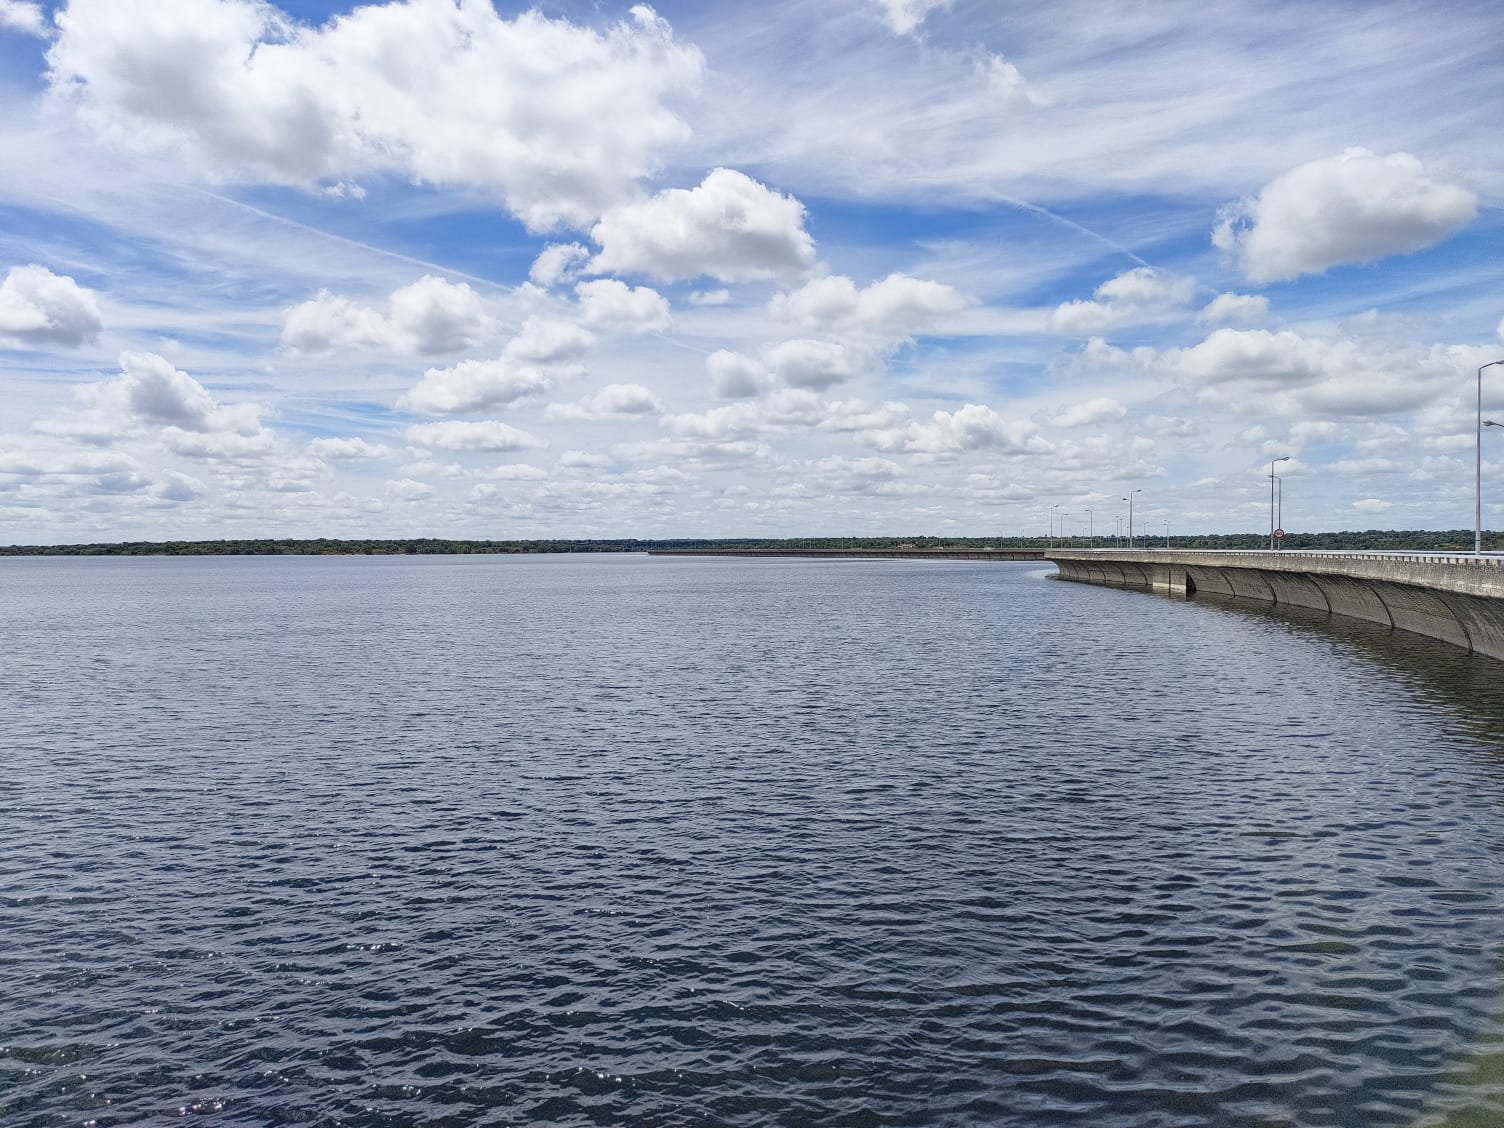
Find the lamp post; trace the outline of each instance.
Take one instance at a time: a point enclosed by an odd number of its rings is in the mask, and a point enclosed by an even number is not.
[[[1282,456],[1272,460],[1269,474],[1270,480],[1270,551],[1275,551],[1275,532],[1277,528],[1276,521],[1275,498],[1275,480],[1274,465],[1279,462],[1290,460],[1292,456]]]
[[[1054,548],[1054,511],[1060,507],[1058,503],[1050,506],[1049,511],[1050,526],[1049,537],[1050,547]]]
[[[1481,412],[1482,392],[1482,376],[1484,369],[1497,365],[1504,365],[1504,359],[1483,364],[1478,370],[1477,379],[1477,422],[1475,476],[1475,555],[1481,555],[1481,450],[1483,423]]]
[[[1276,476],[1276,515],[1277,529],[1283,530],[1282,507],[1282,476]],[[1278,545],[1278,550],[1282,550],[1283,540],[1281,539]]]
[[[1128,519],[1128,549],[1131,550],[1134,546],[1134,525],[1133,518],[1134,496],[1139,492],[1143,492],[1142,488],[1130,490],[1130,494],[1121,499],[1128,502],[1130,507],[1130,511]]]
[[[1094,538],[1093,511],[1089,509],[1085,511],[1088,517],[1088,550],[1094,550]]]
[[[1123,519],[1122,515],[1115,515],[1115,533],[1116,547],[1122,548],[1123,530],[1122,525]]]
[[[1169,523],[1166,519],[1164,523],[1165,548],[1168,550],[1170,547],[1170,542]]]

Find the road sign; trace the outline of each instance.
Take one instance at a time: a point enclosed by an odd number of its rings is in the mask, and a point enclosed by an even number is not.
[[[1274,539],[1281,540],[1285,538],[1285,531],[1281,528],[1275,530],[1273,534]]]

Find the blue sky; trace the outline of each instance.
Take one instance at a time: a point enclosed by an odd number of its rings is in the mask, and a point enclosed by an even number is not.
[[[1477,367],[1504,356],[1503,91],[1491,53],[1504,36],[1504,15],[1493,3],[1041,5],[893,0],[639,6],[432,0],[367,5],[226,0],[0,1],[0,543],[293,535],[530,537],[1044,533],[1054,510],[1111,530],[1132,488],[1142,528],[1216,532],[1267,529],[1269,460],[1280,456],[1289,529],[1469,526]],[[1485,523],[1504,527],[1504,450],[1485,448]],[[1486,371],[1484,412],[1504,415],[1504,366]]]

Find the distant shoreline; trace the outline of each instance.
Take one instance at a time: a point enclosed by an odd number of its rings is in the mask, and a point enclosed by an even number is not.
[[[863,550],[921,549],[928,550],[1044,549],[1052,545],[1085,546],[1087,538],[966,537],[894,536],[872,537],[473,540],[444,538],[377,539],[283,538],[0,546],[0,556],[244,556],[637,553],[653,550],[740,549]],[[1472,530],[1420,531],[1369,530],[1362,532],[1291,533],[1282,543],[1289,549],[1411,550],[1416,551],[1472,551]],[[1181,548],[1231,549],[1267,547],[1267,533],[1171,536],[1171,545]],[[1163,535],[1151,531],[1137,537],[1135,542],[1148,548],[1164,543]],[[1485,549],[1504,549],[1504,534],[1485,533]],[[1093,542],[1101,547],[1115,543],[1115,537],[1097,536]]]

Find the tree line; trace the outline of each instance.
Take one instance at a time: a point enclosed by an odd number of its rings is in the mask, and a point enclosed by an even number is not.
[[[639,552],[655,549],[794,549],[813,550],[1046,548],[1053,544],[1085,547],[1088,538],[1000,537],[946,537],[918,535],[874,537],[726,538],[643,539],[639,538],[475,540],[443,538],[367,539],[294,538],[149,541],[60,545],[0,545],[0,556],[198,556],[289,555],[408,555]],[[1471,551],[1474,533],[1470,530],[1378,530],[1287,534],[1283,544],[1286,549],[1333,549],[1407,551]],[[1202,549],[1267,549],[1267,533],[1171,535],[1170,547]],[[1164,536],[1151,534],[1135,537],[1136,546],[1147,548],[1164,546]],[[1485,533],[1485,549],[1504,548],[1504,534]],[[1093,541],[1099,548],[1121,543],[1120,538],[1097,536]]]

